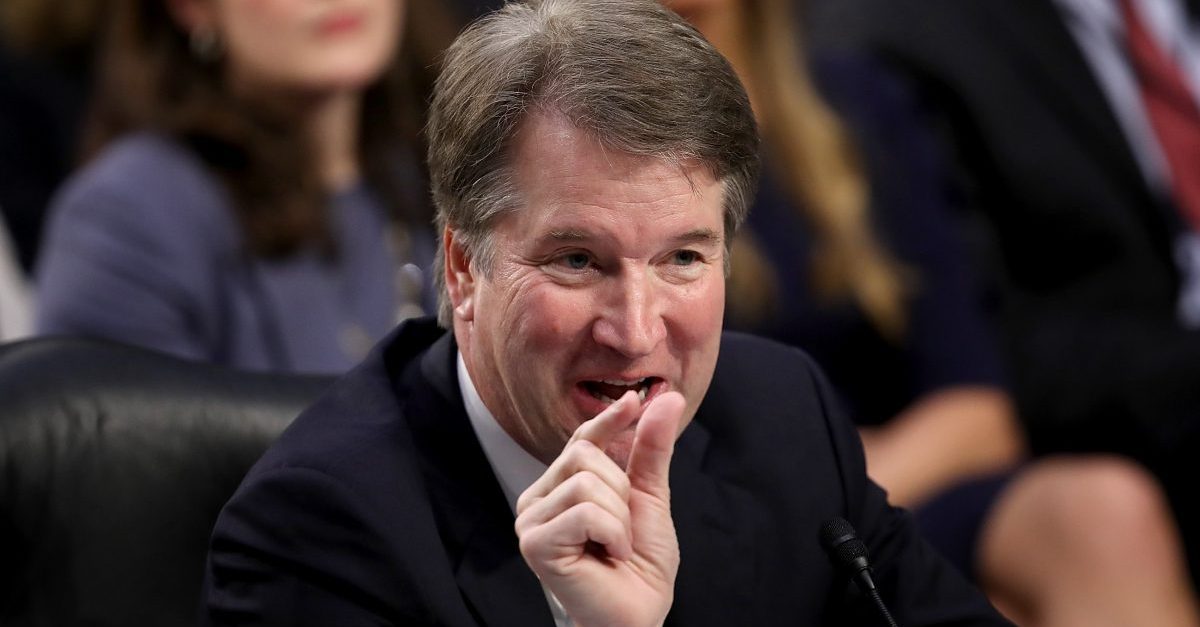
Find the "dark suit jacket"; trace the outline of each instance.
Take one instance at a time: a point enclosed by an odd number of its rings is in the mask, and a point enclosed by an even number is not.
[[[212,540],[207,579],[207,621],[216,624],[395,625],[554,625],[541,588],[519,553],[511,511],[473,433],[463,407],[455,369],[456,348],[451,335],[426,322],[409,322],[295,422],[251,472],[220,515]],[[672,507],[682,558],[669,625],[876,624],[871,608],[836,576],[816,540],[821,521],[834,515],[849,518],[869,546],[879,586],[901,625],[1004,625],[982,598],[920,540],[907,514],[888,506],[881,490],[866,479],[860,445],[851,426],[831,409],[827,384],[801,352],[749,336],[726,335],[712,386],[697,416],[679,440],[671,469]]]
[[[979,243],[988,243],[998,316],[1010,351],[1014,389],[1036,450],[1119,450],[1152,462],[1192,435],[1200,407],[1200,333],[1183,329],[1175,316],[1180,277],[1173,259],[1173,240],[1182,223],[1170,199],[1157,196],[1144,179],[1105,96],[1051,0],[870,0],[868,45],[912,79],[942,124],[956,151],[960,182],[984,227]]]

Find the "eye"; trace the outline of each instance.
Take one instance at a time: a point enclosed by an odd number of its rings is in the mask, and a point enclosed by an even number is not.
[[[580,252],[574,252],[563,255],[560,259],[563,265],[573,270],[582,270],[587,268],[591,263],[591,258],[588,254]]]
[[[681,249],[670,252],[661,262],[662,276],[673,282],[688,282],[696,280],[703,276],[708,266],[707,258],[699,251],[688,249]]]
[[[557,253],[549,257],[543,266],[546,270],[564,279],[576,280],[594,273],[598,268],[597,261],[593,254],[585,250],[575,250]]]
[[[700,261],[701,259],[698,252],[690,250],[679,250],[674,253],[672,259],[672,263],[676,265],[683,266],[691,265]]]

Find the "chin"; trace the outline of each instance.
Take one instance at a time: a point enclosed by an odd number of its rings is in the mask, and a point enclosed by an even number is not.
[[[334,68],[318,77],[313,82],[322,86],[322,91],[334,92],[339,91],[361,91],[366,89],[381,78],[381,72],[374,68]]]
[[[375,50],[342,49],[330,52],[311,66],[310,77],[314,83],[326,85],[333,88],[350,89],[362,89],[380,79],[387,70],[389,58]]]

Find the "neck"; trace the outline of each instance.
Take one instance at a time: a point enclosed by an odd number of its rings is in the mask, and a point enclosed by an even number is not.
[[[358,150],[359,135],[358,122],[362,98],[356,93],[340,93],[315,103],[304,113],[303,118],[315,151],[317,171],[325,188],[332,190],[344,188],[359,180],[361,174]]]
[[[235,78],[232,82],[233,89],[245,100],[281,113],[296,122],[313,152],[313,165],[323,188],[332,191],[348,187],[360,178],[360,162],[358,150],[359,135],[358,128],[362,97],[361,92],[340,90],[329,93],[307,93],[267,94],[249,87]]]

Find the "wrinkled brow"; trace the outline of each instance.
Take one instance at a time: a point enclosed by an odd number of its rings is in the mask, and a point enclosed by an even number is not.
[[[555,229],[538,238],[539,243],[562,242],[584,242],[604,238],[600,235],[583,229]],[[672,238],[672,243],[676,245],[696,244],[721,245],[723,241],[722,233],[706,228],[699,228],[681,234]]]

